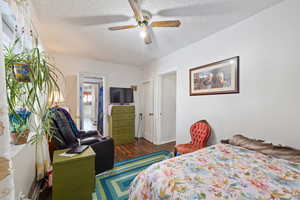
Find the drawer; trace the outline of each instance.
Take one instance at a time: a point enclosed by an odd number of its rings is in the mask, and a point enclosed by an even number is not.
[[[129,110],[135,110],[135,106],[129,106]]]
[[[131,127],[123,127],[113,128],[112,130],[112,134],[114,135],[118,135],[122,134],[122,135],[126,134],[127,135],[131,134],[135,132],[135,127],[133,126]]]
[[[128,134],[132,132],[134,132],[135,128],[133,127],[119,127],[115,128],[112,128],[111,130],[111,134],[113,135]]]
[[[135,107],[133,106],[128,107],[130,106],[126,107],[128,106],[115,106],[112,108],[112,112],[117,112],[115,113],[120,112],[120,113],[125,112],[130,112],[135,111]]]
[[[113,121],[116,121],[130,119],[135,119],[135,114],[130,114],[126,113],[126,114],[113,115],[112,118]]]
[[[135,116],[135,112],[123,112],[121,113],[112,113],[111,117],[114,119],[117,118],[126,118],[132,116],[130,117],[134,117]]]
[[[112,135],[129,135],[130,132],[131,134],[132,130],[132,129],[128,127],[126,128],[117,128],[112,130]]]
[[[134,120],[130,120],[130,119],[128,120],[123,120],[117,121],[112,123],[112,127],[115,128],[119,128],[130,127],[134,126],[135,122],[134,124]]]

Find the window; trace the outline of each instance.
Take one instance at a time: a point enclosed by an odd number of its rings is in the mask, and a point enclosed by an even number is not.
[[[3,42],[4,45],[6,45],[10,44],[13,39],[14,35],[14,28],[15,20],[7,3],[7,2],[4,1],[0,1],[0,10],[2,14],[1,16],[2,24],[3,40],[0,42]]]
[[[2,41],[5,46],[9,45],[13,39],[13,32],[7,24],[3,18],[2,19],[2,26],[3,24],[2,28],[3,34],[4,38],[3,36],[3,41]]]

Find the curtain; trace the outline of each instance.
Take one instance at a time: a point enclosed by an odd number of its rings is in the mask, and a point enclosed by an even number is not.
[[[13,175],[10,166],[11,161],[10,156],[9,132],[8,109],[7,100],[5,95],[0,95],[0,200],[8,200],[15,199],[14,194],[14,188]],[[0,53],[0,94],[6,94],[5,72],[4,63],[4,58],[1,50]],[[2,33],[2,20],[0,20],[0,38],[3,38]],[[0,49],[2,49],[2,43],[0,40]],[[1,10],[0,15],[1,17]]]
[[[104,93],[103,88],[99,83],[100,88],[99,89],[99,95],[98,100],[99,98],[98,107],[98,129],[101,133],[102,135],[104,134],[103,125],[104,118],[103,107]]]
[[[48,142],[45,136],[43,136],[43,138],[39,140],[37,144],[36,145],[36,166],[37,176],[37,180],[40,180],[47,176],[52,170],[48,147]]]
[[[25,48],[30,49],[33,47],[38,47],[38,34],[32,22],[32,7],[29,0],[7,0],[16,19],[15,32],[15,38],[20,38],[21,40],[20,52]],[[37,180],[40,180],[47,176],[50,171],[52,170],[49,152],[48,146],[48,142],[45,136],[37,136],[40,138],[36,144],[36,176]],[[31,123],[31,129],[36,130],[40,123],[37,116],[32,116],[33,120],[33,123]],[[44,99],[44,102],[48,101],[48,96],[39,96]]]
[[[31,48],[34,46],[38,45],[37,31],[34,28],[32,21],[31,11],[32,9],[28,0],[6,0],[9,4],[13,14],[14,15],[16,19],[16,23],[14,29],[15,38],[20,38],[21,40],[21,44],[19,48],[20,51],[24,49],[25,48]]]
[[[37,137],[36,142],[36,177],[37,181],[38,181],[48,176],[52,170],[51,162],[49,152],[48,141],[45,135],[39,131],[43,131],[38,127],[41,127],[41,118],[44,116],[40,116],[34,115],[32,125],[31,123],[31,128],[34,132],[36,129],[35,134],[37,134],[32,137]],[[48,109],[47,106],[48,96],[44,95],[41,93],[39,97],[41,104],[42,102],[42,107],[41,109]],[[41,113],[45,113],[42,110],[41,111]],[[52,185],[51,182],[50,185]]]

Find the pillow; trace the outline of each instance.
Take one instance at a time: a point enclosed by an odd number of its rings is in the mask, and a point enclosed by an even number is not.
[[[228,143],[232,145],[239,146],[244,148],[262,153],[268,155],[287,160],[293,162],[300,163],[300,150],[292,148],[292,147],[278,145],[274,145],[271,143],[266,143],[262,140],[257,140],[248,138],[242,135],[236,135],[231,138],[231,139],[227,140]]]

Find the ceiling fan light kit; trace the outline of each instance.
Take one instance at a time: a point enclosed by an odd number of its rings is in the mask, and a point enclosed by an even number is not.
[[[182,24],[179,20],[161,21],[156,21],[152,22],[149,26],[149,21],[151,20],[152,16],[150,12],[143,10],[141,10],[139,0],[128,0],[134,14],[134,16],[137,22],[137,25],[130,25],[111,27],[109,29],[110,31],[114,31],[121,30],[130,29],[138,27],[141,27],[140,35],[144,40],[145,44],[151,44],[152,42],[151,36],[150,33],[150,29],[153,27],[178,27]]]
[[[147,34],[144,29],[141,29],[140,34],[140,36],[143,40],[145,38]]]

